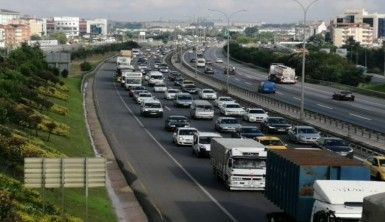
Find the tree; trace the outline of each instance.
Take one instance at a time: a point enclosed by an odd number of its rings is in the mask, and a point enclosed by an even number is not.
[[[41,36],[40,36],[36,34],[31,36],[31,40],[41,40],[42,39]]]
[[[42,117],[37,115],[32,115],[31,117],[30,115],[30,120],[31,126],[35,131],[35,135],[38,136],[38,126],[42,121]]]
[[[92,66],[89,62],[85,61],[80,64],[81,71],[90,71],[92,68]]]
[[[45,126],[47,127],[48,131],[48,136],[47,141],[51,140],[50,139],[50,136],[54,130],[55,128],[56,130],[57,124],[53,122],[48,122],[50,123],[46,123]]]
[[[248,37],[253,37],[258,33],[258,29],[255,25],[254,27],[247,27],[244,32],[246,33],[244,34]]]
[[[50,34],[49,38],[52,39],[58,40],[59,44],[66,44],[67,42],[67,38],[65,34],[60,32],[56,32],[51,34]]]
[[[63,78],[67,78],[69,73],[67,69],[63,69],[61,73],[61,74]]]

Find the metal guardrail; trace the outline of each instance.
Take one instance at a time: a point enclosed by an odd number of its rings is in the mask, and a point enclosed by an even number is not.
[[[305,122],[318,128],[326,132],[346,139],[354,142],[355,150],[363,157],[373,154],[385,154],[385,134],[371,130],[321,114],[307,110],[305,110]],[[259,93],[250,91],[230,84],[229,89],[227,93],[230,95],[265,108],[268,110],[282,114],[284,116],[298,121],[300,111],[299,107],[279,101],[273,98],[271,98]],[[218,90],[222,90],[226,89],[226,83],[213,77],[206,75],[199,71],[198,70],[198,75],[195,75],[195,69],[187,64],[185,60],[178,66],[174,65],[175,56],[173,54],[167,58],[173,67],[186,75],[202,83]]]

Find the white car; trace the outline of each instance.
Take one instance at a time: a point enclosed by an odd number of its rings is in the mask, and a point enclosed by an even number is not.
[[[167,88],[165,84],[163,83],[156,83],[154,86],[154,91],[157,92],[163,92],[167,91]]]
[[[162,117],[163,115],[163,109],[161,104],[159,100],[157,99],[146,99],[148,100],[144,100],[141,105],[140,110],[142,116],[153,116]]]
[[[217,99],[217,94],[214,90],[210,89],[201,89],[198,93],[200,98],[203,99]]]
[[[216,61],[216,63],[223,63],[223,60],[219,58],[217,58]]]
[[[214,104],[216,107],[220,107],[224,104],[228,104],[235,103],[235,100],[230,97],[226,96],[220,96],[222,97],[218,97],[214,102]]]
[[[164,95],[165,99],[171,100],[175,99],[176,94],[180,93],[181,91],[178,89],[168,88],[170,89],[168,89],[163,93],[165,93]]]
[[[144,101],[146,100],[150,100],[154,99],[154,98],[151,93],[145,92],[143,93],[139,93],[135,98],[136,102],[139,104],[140,104]]]
[[[221,106],[220,107],[220,113],[226,116],[243,116],[245,112],[244,108],[242,107],[237,103],[231,103],[229,104],[224,104]]]
[[[252,122],[261,122],[268,118],[268,113],[263,110],[264,109],[258,108],[247,108],[245,111],[245,115],[244,113],[243,118],[245,121]]]
[[[199,131],[195,128],[189,127],[178,127],[173,134],[173,142],[178,145],[192,145],[193,143],[194,132],[195,133]]]

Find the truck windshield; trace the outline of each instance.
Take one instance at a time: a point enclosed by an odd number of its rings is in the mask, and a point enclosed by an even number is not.
[[[155,75],[157,76],[151,76],[152,79],[162,79],[164,77],[160,75]]]
[[[202,144],[210,144],[212,139],[213,138],[215,137],[199,137],[199,143]]]
[[[259,159],[241,158],[234,158],[233,161],[233,168],[238,169],[255,169],[262,168],[266,166],[266,160],[264,159]]]
[[[179,133],[179,135],[192,135],[197,131],[195,130],[180,130]]]
[[[126,79],[126,83],[129,84],[141,84],[141,79]]]

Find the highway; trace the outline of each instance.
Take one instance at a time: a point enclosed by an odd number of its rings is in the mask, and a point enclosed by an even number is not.
[[[305,109],[313,111],[364,127],[384,133],[385,131],[385,100],[357,94],[355,102],[337,101],[331,99],[333,92],[338,90],[328,87],[311,84],[305,84]],[[233,61],[230,61],[231,65],[235,66],[237,71],[236,75],[230,75],[230,83],[245,89],[256,91],[259,80],[267,80],[267,74],[261,71]],[[296,84],[294,85],[278,85],[278,89],[276,95],[267,95],[273,97],[280,101],[299,106],[300,102],[300,84]],[[225,62],[227,61],[221,51],[221,48],[214,47],[207,49],[204,56],[214,62],[217,58],[221,58]],[[227,79],[223,72],[225,64],[214,64],[212,65],[215,73],[212,77],[222,80]],[[184,58],[187,64],[194,55],[195,54],[185,53]]]
[[[94,87],[96,104],[102,126],[116,157],[119,161],[124,172],[151,221],[265,221],[266,213],[278,211],[276,207],[264,197],[262,192],[234,192],[227,191],[222,183],[217,181],[212,172],[209,159],[197,158],[192,155],[191,147],[177,147],[172,142],[171,133],[164,129],[164,120],[168,115],[177,114],[188,115],[189,109],[174,108],[171,101],[163,101],[163,93],[153,93],[163,102],[165,114],[163,118],[144,118],[139,115],[139,106],[129,97],[127,92],[113,80],[114,64],[106,62],[96,75]],[[191,125],[201,131],[214,131],[214,121],[200,120],[193,120]]]

